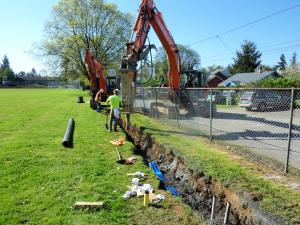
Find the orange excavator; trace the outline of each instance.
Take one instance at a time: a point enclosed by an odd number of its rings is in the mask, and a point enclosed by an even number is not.
[[[133,30],[135,36],[135,40],[130,42],[126,44],[127,52],[122,61],[121,69],[126,69],[136,71],[137,67],[138,61],[142,60],[145,56],[145,52],[149,52],[149,48],[154,48],[153,44],[148,47],[145,45],[148,34],[151,26],[152,26],[163,46],[167,54],[169,63],[169,86],[171,90],[175,91],[179,91],[180,85],[180,60],[178,52],[179,52],[175,42],[171,34],[167,28],[164,20],[161,13],[157,9],[155,5],[153,0],[143,0],[140,6]]]
[[[158,113],[163,114],[169,118],[173,118],[181,114],[186,116],[190,115],[209,116],[208,103],[203,101],[197,96],[190,96],[186,90],[180,88],[181,83],[180,74],[181,71],[180,66],[180,62],[179,51],[175,42],[171,34],[166,25],[161,13],[157,9],[153,0],[142,0],[134,26],[133,33],[131,41],[126,44],[126,55],[123,56],[122,60],[121,71],[123,70],[125,74],[129,75],[136,74],[138,62],[144,58],[154,45],[145,45],[151,27],[153,28],[165,50],[168,58],[169,68],[168,76],[169,84],[169,94],[168,92],[169,101],[159,100],[154,103],[150,103],[149,114]]]
[[[90,84],[90,92],[91,96],[90,103],[91,108],[96,109],[95,98],[96,94],[101,90],[101,102],[105,102],[108,96],[112,94],[114,89],[117,87],[117,81],[116,77],[108,77],[105,79],[103,72],[103,68],[101,63],[100,63],[98,59],[91,54],[89,49],[86,50],[85,60],[87,67],[89,76]]]

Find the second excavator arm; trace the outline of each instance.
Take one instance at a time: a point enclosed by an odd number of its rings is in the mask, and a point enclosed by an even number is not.
[[[88,69],[88,70],[90,81],[91,90],[96,92],[102,89],[106,94],[106,82],[104,77],[102,65],[101,64],[97,58],[92,55],[91,54],[89,50],[87,48],[86,53],[85,59]],[[98,78],[99,80],[97,85],[97,83],[96,74],[98,74]]]

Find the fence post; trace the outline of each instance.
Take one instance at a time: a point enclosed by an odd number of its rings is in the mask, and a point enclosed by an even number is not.
[[[230,211],[231,204],[229,202],[226,204],[226,208],[224,220],[223,224],[228,224],[229,215]]]
[[[291,138],[292,134],[293,120],[294,103],[294,89],[293,87],[291,91],[291,95],[290,112],[290,119],[289,124],[288,139],[288,143],[286,159],[285,169],[285,173],[288,173],[289,161],[290,152]]]
[[[212,90],[211,88],[209,92],[210,98],[210,116],[209,131],[209,139],[211,143],[212,141],[212,115],[213,117],[212,113],[213,109],[212,111]]]
[[[145,106],[145,93],[143,92],[145,92],[144,88],[140,87],[142,91],[143,101],[143,113],[144,115],[146,111]]]
[[[177,123],[177,127],[180,128],[179,121],[179,110],[176,108],[178,107],[177,104],[177,99],[176,90],[174,90],[174,94],[175,106],[175,110]]]
[[[210,220],[213,220],[214,219],[215,207],[216,203],[216,199],[215,195],[213,195],[212,204],[211,215]]]
[[[156,120],[158,120],[158,101],[157,103],[158,98],[157,93],[158,95],[157,91],[157,87],[155,87],[155,98],[156,110],[155,109],[156,113],[155,117],[156,115]]]

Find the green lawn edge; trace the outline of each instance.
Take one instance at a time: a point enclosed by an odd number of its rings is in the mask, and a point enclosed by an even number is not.
[[[186,159],[189,168],[197,171],[202,172],[223,184],[223,185],[240,194],[251,194],[263,198],[259,203],[260,208],[265,211],[281,217],[286,221],[293,224],[300,224],[300,194],[281,185],[278,185],[273,182],[269,181],[258,175],[249,168],[242,166],[233,160],[227,155],[220,151],[218,148],[204,140],[195,130],[180,129],[170,126],[162,121],[155,120],[147,116],[135,113],[132,117],[132,123],[142,128],[145,134],[148,134],[155,138],[156,141],[167,148],[171,149],[176,154]]]

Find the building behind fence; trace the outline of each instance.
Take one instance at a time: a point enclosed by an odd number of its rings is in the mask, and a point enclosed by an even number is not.
[[[187,89],[175,97],[169,93],[169,88],[138,88],[134,103],[135,111],[147,114],[172,126],[176,126],[184,132],[192,132],[206,137],[213,141],[221,141],[226,145],[238,150],[242,153],[248,153],[278,162],[287,173],[290,167],[300,169],[300,89],[206,89],[208,88]]]

